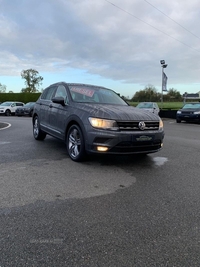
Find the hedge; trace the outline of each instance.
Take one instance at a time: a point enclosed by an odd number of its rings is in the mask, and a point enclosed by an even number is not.
[[[35,102],[38,99],[41,94],[42,93],[0,93],[0,102],[11,101],[17,101],[25,103],[31,102]]]

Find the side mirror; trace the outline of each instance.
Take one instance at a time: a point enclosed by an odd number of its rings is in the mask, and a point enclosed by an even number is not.
[[[60,104],[63,106],[65,106],[65,102],[63,97],[53,97],[52,100],[53,103]]]

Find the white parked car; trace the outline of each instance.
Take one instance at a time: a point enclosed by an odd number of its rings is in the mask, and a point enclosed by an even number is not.
[[[19,106],[23,106],[26,105],[22,102],[14,101],[7,101],[0,104],[0,116],[1,114],[4,115],[8,116],[12,115],[15,115],[15,111]]]
[[[149,111],[158,115],[159,115],[160,110],[157,104],[158,103],[152,102],[142,102],[140,103],[136,106],[136,107],[141,109]]]

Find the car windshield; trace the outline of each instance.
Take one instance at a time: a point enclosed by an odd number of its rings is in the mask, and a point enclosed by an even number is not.
[[[200,108],[200,103],[187,103],[189,104],[185,104],[183,107],[183,109],[187,109]]]
[[[110,104],[119,105],[128,105],[118,94],[113,91],[112,90],[100,87],[92,87],[85,85],[84,86],[78,85],[70,85],[69,88],[73,101],[77,102],[88,103]]]
[[[24,107],[29,107],[33,105],[35,103],[33,102],[29,102],[27,103],[26,103]]]
[[[4,102],[0,105],[5,106],[9,106],[13,103],[11,102]]]
[[[140,103],[136,106],[139,108],[153,108],[153,103]]]

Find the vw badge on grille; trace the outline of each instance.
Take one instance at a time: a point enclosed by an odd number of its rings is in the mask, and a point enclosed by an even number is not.
[[[138,126],[140,130],[144,130],[146,125],[145,126],[145,122],[141,121],[138,123]]]

